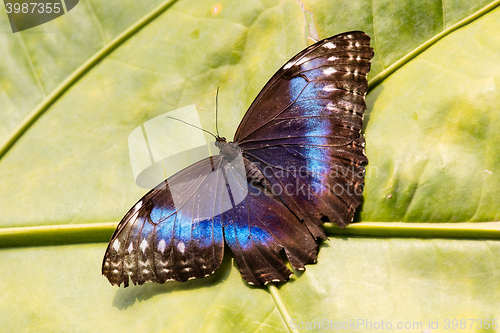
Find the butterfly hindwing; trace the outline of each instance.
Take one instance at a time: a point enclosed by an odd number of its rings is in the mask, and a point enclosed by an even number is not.
[[[304,269],[304,265],[315,262],[317,253],[318,245],[305,226],[293,214],[286,206],[281,203],[263,188],[254,185],[245,181],[238,185],[242,187],[248,187],[248,194],[241,203],[232,209],[226,211],[221,215],[224,222],[224,232],[225,240],[233,253],[240,272],[247,282],[254,285],[261,285],[271,282],[282,282],[288,280],[292,273],[286,266],[280,256],[280,252],[283,251],[294,268],[298,270]],[[237,179],[232,180],[233,175],[230,171],[227,176],[229,182],[236,183]]]

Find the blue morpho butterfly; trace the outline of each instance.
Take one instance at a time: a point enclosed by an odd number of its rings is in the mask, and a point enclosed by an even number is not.
[[[161,283],[172,280],[181,281],[210,276],[222,262],[225,241],[232,251],[239,270],[249,284],[258,285],[289,280],[292,274],[283,261],[280,252],[284,253],[295,270],[305,270],[304,265],[316,262],[318,247],[317,240],[327,237],[320,225],[328,220],[344,227],[352,221],[355,210],[361,203],[365,169],[362,165],[368,162],[364,149],[365,141],[361,133],[367,88],[367,75],[374,52],[369,43],[370,37],[360,30],[340,34],[315,43],[292,58],[268,82],[253,102],[237,129],[233,142],[226,142],[225,138],[216,136],[216,145],[220,151],[218,155],[201,160],[170,177],[140,199],[123,218],[110,240],[103,262],[102,272],[112,284],[128,286],[130,278],[133,284],[142,284],[149,281]]]

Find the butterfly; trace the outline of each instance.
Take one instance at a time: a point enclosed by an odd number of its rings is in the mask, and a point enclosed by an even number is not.
[[[293,274],[280,254],[284,254],[293,268],[299,271],[317,260],[318,241],[327,237],[320,225],[324,222],[334,222],[343,227],[352,222],[355,210],[361,204],[365,170],[364,166],[368,161],[364,151],[365,141],[361,133],[367,88],[367,76],[374,53],[370,45],[370,37],[362,31],[350,31],[322,40],[301,51],[276,72],[260,92],[244,116],[231,143],[217,135],[215,144],[220,154],[200,160],[165,180],[139,200],[123,218],[112,236],[103,259],[102,272],[112,284],[128,286],[130,279],[134,285],[148,282],[185,281],[212,275],[222,262],[225,243],[231,249],[241,275],[249,284],[258,285],[289,280]]]

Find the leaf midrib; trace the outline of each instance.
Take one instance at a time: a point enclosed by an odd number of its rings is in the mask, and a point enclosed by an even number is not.
[[[388,237],[434,238],[469,239],[500,239],[500,222],[484,222],[432,223],[390,222],[363,222],[354,223],[343,229],[332,223],[325,223],[324,227],[328,236],[369,237]],[[118,223],[114,222],[99,223],[64,225],[55,225],[7,228],[0,228],[0,248],[44,246],[91,243],[100,242],[108,242]]]

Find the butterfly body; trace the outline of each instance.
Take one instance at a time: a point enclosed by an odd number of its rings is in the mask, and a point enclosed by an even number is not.
[[[232,143],[217,135],[216,144],[220,154],[199,161],[166,180],[143,197],[123,218],[109,243],[103,263],[103,273],[112,284],[141,284],[148,281],[163,283],[170,280],[183,281],[207,276],[213,273],[221,263],[225,244],[231,249],[242,276],[250,284],[261,285],[266,283],[287,281],[292,274],[281,258],[280,252],[284,253],[294,269],[303,271],[304,265],[316,262],[318,248],[317,239],[327,238],[320,226],[325,221],[334,222],[343,227],[352,221],[355,209],[361,202],[366,156],[364,152],[365,141],[361,133],[367,86],[366,76],[369,70],[373,51],[369,44],[369,37],[363,32],[353,31],[328,38],[308,47],[290,60],[273,76],[256,98],[243,118]]]
[[[216,142],[215,144],[218,149],[219,147],[220,155],[224,160],[231,161],[239,155],[241,155],[241,150],[235,142],[227,142],[225,138],[218,137],[216,138]]]

